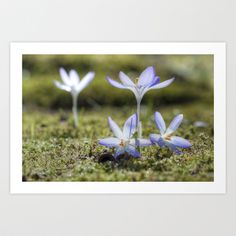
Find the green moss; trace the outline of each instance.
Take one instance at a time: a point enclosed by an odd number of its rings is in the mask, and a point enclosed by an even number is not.
[[[160,149],[154,146],[142,149],[142,158],[138,159],[127,157],[120,157],[119,160],[114,160],[111,155],[113,150],[98,145],[98,139],[112,135],[107,124],[107,116],[111,115],[121,126],[129,115],[135,111],[134,107],[124,107],[117,112],[117,109],[107,107],[90,110],[82,110],[79,114],[79,129],[73,128],[73,122],[70,111],[49,112],[30,109],[26,107],[23,113],[23,180],[26,181],[213,181],[214,172],[213,141],[213,112],[210,106],[202,104],[192,105],[179,105],[174,109],[170,107],[160,109],[167,122],[170,122],[174,115],[178,113],[183,113],[186,118],[176,134],[189,139],[193,145],[192,148],[184,150],[184,155],[175,155],[166,149]],[[142,110],[143,136],[147,138],[150,133],[158,133],[153,120],[153,112],[158,109],[155,106],[149,107],[144,106]],[[208,127],[204,128],[198,128],[192,125],[197,120],[201,120],[208,123]]]

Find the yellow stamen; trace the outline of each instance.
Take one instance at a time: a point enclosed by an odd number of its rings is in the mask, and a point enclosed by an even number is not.
[[[137,85],[139,80],[139,78],[135,78],[134,81],[135,85]]]
[[[171,135],[168,135],[166,136],[165,137],[166,140],[171,140]]]
[[[125,145],[125,143],[123,139],[121,139],[120,146],[124,147]]]

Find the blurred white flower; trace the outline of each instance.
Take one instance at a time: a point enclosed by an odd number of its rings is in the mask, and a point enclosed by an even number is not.
[[[59,71],[63,83],[62,83],[58,81],[54,81],[55,85],[60,89],[64,90],[71,93],[73,101],[73,105],[72,109],[74,117],[74,121],[76,128],[78,125],[78,121],[77,102],[78,96],[81,91],[86,87],[88,86],[88,85],[93,79],[95,75],[95,73],[93,72],[89,72],[85,75],[81,81],[80,82],[80,78],[77,72],[74,70],[72,68],[68,74],[64,68],[60,68]]]

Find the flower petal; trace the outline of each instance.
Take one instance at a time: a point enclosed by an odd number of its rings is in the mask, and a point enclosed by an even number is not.
[[[182,122],[183,118],[183,114],[180,114],[176,116],[172,121],[166,131],[166,135],[172,134],[180,125]]]
[[[122,85],[124,84],[118,83],[118,82],[114,80],[109,77],[106,78],[106,79],[112,86],[122,89],[126,89],[126,86]]]
[[[71,92],[71,88],[70,87],[59,82],[58,81],[54,81],[54,84],[60,89],[64,90],[68,92]]]
[[[100,140],[99,143],[101,145],[108,147],[115,147],[119,146],[120,140],[120,139],[112,137],[108,138],[105,138]]]
[[[150,139],[152,143],[157,143],[160,147],[164,147],[165,146],[165,142],[164,141],[161,137],[161,135],[155,134],[150,134]]]
[[[160,77],[156,76],[157,77],[154,77],[152,82],[147,86],[145,87],[141,87],[139,88],[141,96],[141,98],[143,97],[145,93],[152,89],[152,87],[153,87],[158,84],[160,83]]]
[[[159,76],[155,76],[150,86],[148,87],[151,87],[157,85],[159,82],[160,84],[160,77]]]
[[[72,83],[75,85],[77,85],[80,81],[80,79],[78,74],[75,70],[71,69],[73,70],[70,70],[69,75],[70,78]]]
[[[130,145],[127,146],[129,147],[126,147],[125,151],[130,155],[134,157],[140,157],[140,153],[138,152],[134,146]]]
[[[117,147],[115,154],[114,153],[114,158],[116,158],[121,155],[125,153],[125,148],[119,147],[118,149]]]
[[[64,68],[60,68],[59,71],[61,78],[65,85],[71,86],[72,84],[69,76]]]
[[[136,130],[137,124],[137,115],[136,113],[134,114],[127,119],[124,125],[123,130],[123,134],[125,138],[130,139],[132,137]]]
[[[87,85],[88,87],[88,85],[93,79],[95,75],[95,74],[94,72],[90,72],[86,74],[82,80],[77,86],[77,92],[79,92],[83,90]]]
[[[191,147],[191,143],[187,140],[181,137],[176,136],[172,136],[170,142],[171,143],[178,147],[183,148],[187,148]]]
[[[162,113],[160,113],[156,111],[154,115],[154,119],[157,127],[159,129],[161,134],[163,135],[165,133],[166,129],[165,121],[164,120],[161,114]]]
[[[124,86],[129,87],[134,87],[135,85],[131,79],[124,73],[122,71],[119,73],[119,77]]]
[[[152,83],[155,76],[155,71],[153,67],[151,66],[149,67],[148,67],[143,71],[139,77],[138,86],[147,86],[151,84]]]
[[[157,84],[157,85],[152,86],[147,90],[158,89],[163,88],[168,86],[176,79],[174,78],[167,80],[163,82]]]
[[[153,145],[153,144],[150,139],[137,139],[137,145],[141,147],[149,146]]]
[[[116,137],[120,139],[124,138],[123,137],[123,134],[121,130],[117,124],[113,121],[111,117],[108,117],[108,123],[110,127],[111,130],[115,136]]]
[[[175,152],[173,153],[180,155],[178,154],[182,154],[182,153],[178,148],[178,147],[173,144],[169,142],[166,142],[166,146],[172,151]]]

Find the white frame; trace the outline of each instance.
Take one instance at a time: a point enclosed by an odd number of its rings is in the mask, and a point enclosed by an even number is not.
[[[226,47],[225,43],[11,43],[10,62],[10,137],[10,167],[11,171],[10,176],[10,192],[13,193],[131,193],[129,194],[138,193],[226,193]],[[23,182],[22,179],[22,55],[25,54],[173,54],[212,54],[214,57],[214,182]]]

